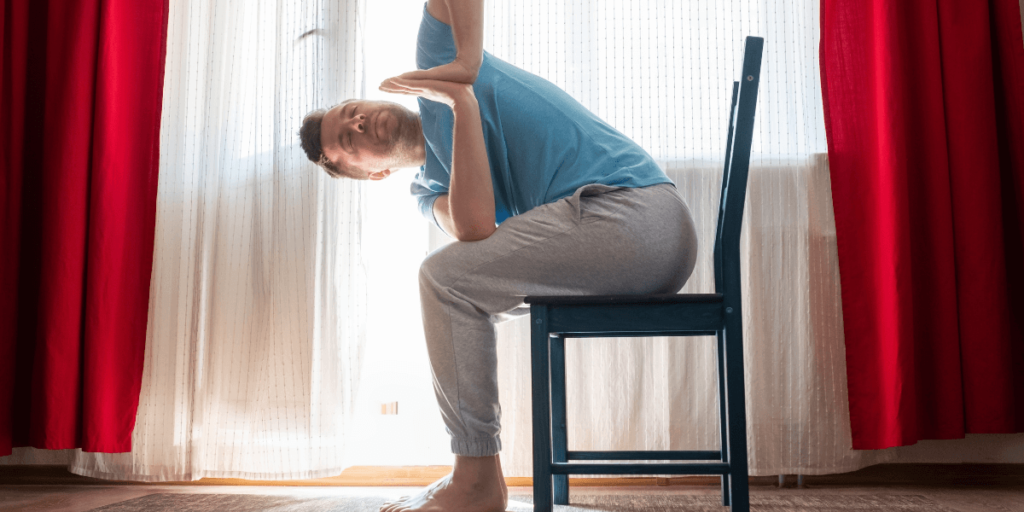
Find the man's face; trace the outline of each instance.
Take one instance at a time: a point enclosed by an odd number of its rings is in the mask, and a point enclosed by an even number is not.
[[[342,164],[360,169],[370,180],[383,179],[395,168],[416,165],[413,159],[416,145],[422,137],[419,118],[417,114],[398,104],[384,101],[349,100],[327,111],[321,122],[321,143],[324,155],[335,164]]]

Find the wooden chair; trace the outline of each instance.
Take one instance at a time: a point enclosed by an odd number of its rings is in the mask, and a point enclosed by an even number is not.
[[[550,512],[555,504],[568,504],[570,474],[634,474],[721,475],[723,504],[738,512],[749,510],[739,247],[763,44],[762,37],[746,37],[740,82],[734,82],[720,207],[714,248],[715,294],[671,294],[612,296],[530,296],[524,302],[530,304],[533,412],[534,511]],[[565,338],[604,337],[704,336],[717,335],[719,394],[721,421],[721,449],[704,451],[571,451],[567,449],[565,353]],[[598,460],[646,461],[653,460],[686,461],[714,461],[693,463],[569,463]]]

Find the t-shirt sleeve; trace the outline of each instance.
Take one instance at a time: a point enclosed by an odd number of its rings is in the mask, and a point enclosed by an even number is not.
[[[433,211],[433,206],[437,198],[442,195],[448,193],[448,183],[440,181],[431,175],[436,173],[444,174],[442,167],[428,145],[426,149],[426,160],[425,165],[421,167],[410,187],[411,194],[416,198],[420,212],[426,219],[432,222],[440,229],[444,231],[435,217]]]

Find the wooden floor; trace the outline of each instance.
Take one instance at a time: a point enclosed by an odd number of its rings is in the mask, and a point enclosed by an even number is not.
[[[795,488],[796,479],[790,476],[786,488],[779,488],[777,477],[751,477],[751,493],[766,495],[921,495],[942,506],[962,512],[1003,511],[1024,512],[1024,465],[972,465],[880,465],[841,475],[806,476],[804,488]],[[403,486],[376,487],[326,484],[307,485],[297,482],[291,485],[246,485],[241,481],[207,481],[165,484],[148,484],[112,482],[73,475],[58,467],[23,466],[19,467],[0,467],[0,511],[83,511],[155,493],[237,493],[313,497],[388,493],[397,497],[419,487]],[[652,479],[617,479],[602,486],[573,484],[594,483],[572,480],[572,495],[645,494],[719,494],[718,485],[707,478],[673,478],[664,485],[651,485]],[[521,485],[529,479],[510,479],[510,484],[521,484],[510,488],[510,499],[531,494],[531,487]]]

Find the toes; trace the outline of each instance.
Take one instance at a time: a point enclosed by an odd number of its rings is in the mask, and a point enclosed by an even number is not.
[[[399,506],[403,505],[404,502],[408,500],[410,496],[406,495],[401,497],[397,499],[389,500],[382,504],[378,512],[397,512]]]

